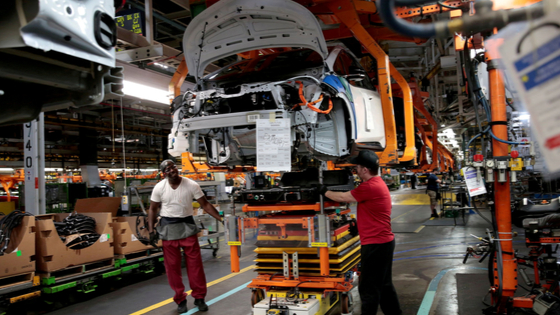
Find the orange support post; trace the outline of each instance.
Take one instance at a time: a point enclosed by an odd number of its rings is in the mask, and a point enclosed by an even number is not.
[[[231,272],[236,273],[240,271],[239,263],[239,259],[238,250],[239,250],[238,246],[230,246],[230,254],[231,268]]]
[[[506,305],[509,298],[513,297],[517,286],[517,262],[514,256],[514,252],[512,244],[511,200],[510,190],[509,173],[506,177],[506,182],[500,184],[495,177],[494,189],[495,213],[498,232],[498,237],[503,240],[499,242],[502,248],[502,272],[503,278],[501,283],[496,278],[495,284],[502,287],[502,294],[501,299],[497,301],[499,306],[497,311],[498,315],[506,312]],[[505,88],[503,78],[499,70],[496,66],[496,61],[487,53],[488,70],[492,121],[507,121],[506,109]],[[492,141],[494,158],[503,158],[508,156],[508,144],[494,140]],[[494,125],[491,130],[497,138],[507,140],[508,136],[507,125]],[[493,295],[494,302],[500,297]],[[485,43],[489,44],[490,40]]]
[[[329,251],[328,247],[321,247],[319,251],[320,257],[320,268],[321,276],[327,276],[330,274],[329,255]]]
[[[402,90],[404,105],[405,138],[406,144],[405,150],[403,155],[399,158],[399,162],[406,162],[414,160],[416,157],[414,129],[414,114],[412,94],[409,84],[391,62],[390,65],[390,70],[391,76],[397,83]]]

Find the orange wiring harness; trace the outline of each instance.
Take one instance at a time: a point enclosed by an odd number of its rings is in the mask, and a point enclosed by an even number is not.
[[[298,104],[297,104],[291,109],[294,109],[299,106],[307,106],[312,110],[318,113],[325,114],[329,114],[333,107],[333,104],[331,99],[329,99],[329,108],[326,110],[320,110],[320,109],[313,106],[314,105],[322,101],[323,99],[323,94],[315,101],[311,102],[307,102],[307,101],[304,96],[303,91],[303,83],[300,81],[295,81],[295,83],[299,84],[299,96],[302,103]]]

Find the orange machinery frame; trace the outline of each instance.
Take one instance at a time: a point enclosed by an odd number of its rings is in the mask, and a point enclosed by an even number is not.
[[[352,288],[352,281],[344,278],[329,277],[329,252],[328,247],[319,247],[320,272],[321,276],[309,277],[302,277],[298,280],[289,277],[270,275],[259,275],[247,286],[251,288],[268,290],[272,287],[277,287],[292,288],[297,285],[303,288],[310,288],[321,289],[326,291],[349,292]],[[272,216],[264,216],[253,218],[237,218],[244,224],[239,224],[238,235],[243,235],[245,229],[257,229],[260,224],[275,224],[281,228],[284,234],[286,230],[286,225],[291,224],[301,225],[302,228],[308,228],[308,216],[297,216],[297,211],[307,210],[320,211],[320,204],[315,204],[293,205],[286,204],[264,205],[253,206],[243,205],[242,212],[267,211],[289,212],[294,211],[295,216],[280,218],[276,218]],[[231,272],[239,272],[239,245],[230,245]],[[328,207],[340,206],[340,203],[330,202],[325,202],[323,206]],[[346,214],[350,213],[350,209],[345,209],[339,214]],[[334,213],[328,216],[330,217],[337,215],[338,214]]]
[[[25,178],[23,169],[19,169],[18,171],[17,169],[14,175],[0,175],[0,184],[4,190],[7,194],[7,201],[10,202],[11,200],[11,196],[10,189],[16,186],[18,182],[25,181]]]

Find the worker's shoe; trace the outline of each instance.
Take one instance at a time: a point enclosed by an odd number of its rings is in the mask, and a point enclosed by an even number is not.
[[[179,314],[182,314],[188,312],[187,303],[186,298],[185,300],[178,304],[178,306],[177,310]]]
[[[208,306],[205,302],[204,299],[195,299],[194,304],[196,306],[200,309],[198,310],[204,312],[208,311]]]
[[[440,217],[436,214],[432,213],[431,218],[438,218]]]

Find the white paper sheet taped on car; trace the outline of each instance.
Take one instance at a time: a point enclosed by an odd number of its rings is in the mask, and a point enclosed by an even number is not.
[[[272,171],[276,172],[281,171],[291,171],[291,144],[290,123],[290,119],[277,119],[274,121],[267,119],[257,119],[257,171],[261,172],[266,171]]]

